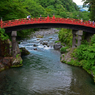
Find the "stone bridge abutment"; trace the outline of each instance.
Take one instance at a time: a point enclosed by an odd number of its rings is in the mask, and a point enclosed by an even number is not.
[[[72,48],[82,45],[81,44],[83,32],[83,30],[72,30],[73,37],[72,44]]]
[[[83,31],[84,30],[72,30],[73,37],[72,42],[72,48],[74,48],[80,46],[82,41],[83,35],[84,37],[84,38],[88,43],[90,41],[91,37],[94,33],[86,32],[85,33],[86,33],[85,36]]]
[[[11,32],[12,44],[12,56],[15,57],[16,57],[17,54],[21,55],[21,54],[18,44],[16,40],[17,35],[17,31],[13,31]]]

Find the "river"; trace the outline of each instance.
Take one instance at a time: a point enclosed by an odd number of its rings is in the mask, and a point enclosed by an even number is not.
[[[49,35],[45,35],[44,38],[38,38],[34,37],[30,39],[24,40],[20,43],[19,47],[24,47],[30,51],[30,54],[21,58],[23,58],[23,66],[18,68],[13,68],[0,72],[0,95],[95,95],[95,84],[93,83],[93,79],[87,72],[82,69],[78,67],[71,66],[60,62],[60,55],[61,55],[59,51],[53,49],[53,45],[56,39],[57,41],[58,37],[58,34],[47,34]],[[42,45],[41,42],[43,41],[48,41],[49,45],[50,46]]]

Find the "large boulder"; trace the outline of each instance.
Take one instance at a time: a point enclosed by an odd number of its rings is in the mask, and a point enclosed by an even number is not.
[[[54,46],[55,51],[56,50],[60,50],[61,46],[62,47],[61,43],[55,43]]]
[[[21,56],[29,55],[30,53],[25,47],[21,47],[20,49],[21,53]]]

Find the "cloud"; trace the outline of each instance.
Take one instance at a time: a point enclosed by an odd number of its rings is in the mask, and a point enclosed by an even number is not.
[[[78,5],[83,5],[83,4],[82,0],[73,0],[73,2],[74,2]]]

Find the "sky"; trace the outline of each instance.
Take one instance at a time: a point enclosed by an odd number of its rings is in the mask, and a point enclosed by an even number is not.
[[[78,5],[83,5],[83,4],[82,0],[72,0]]]

